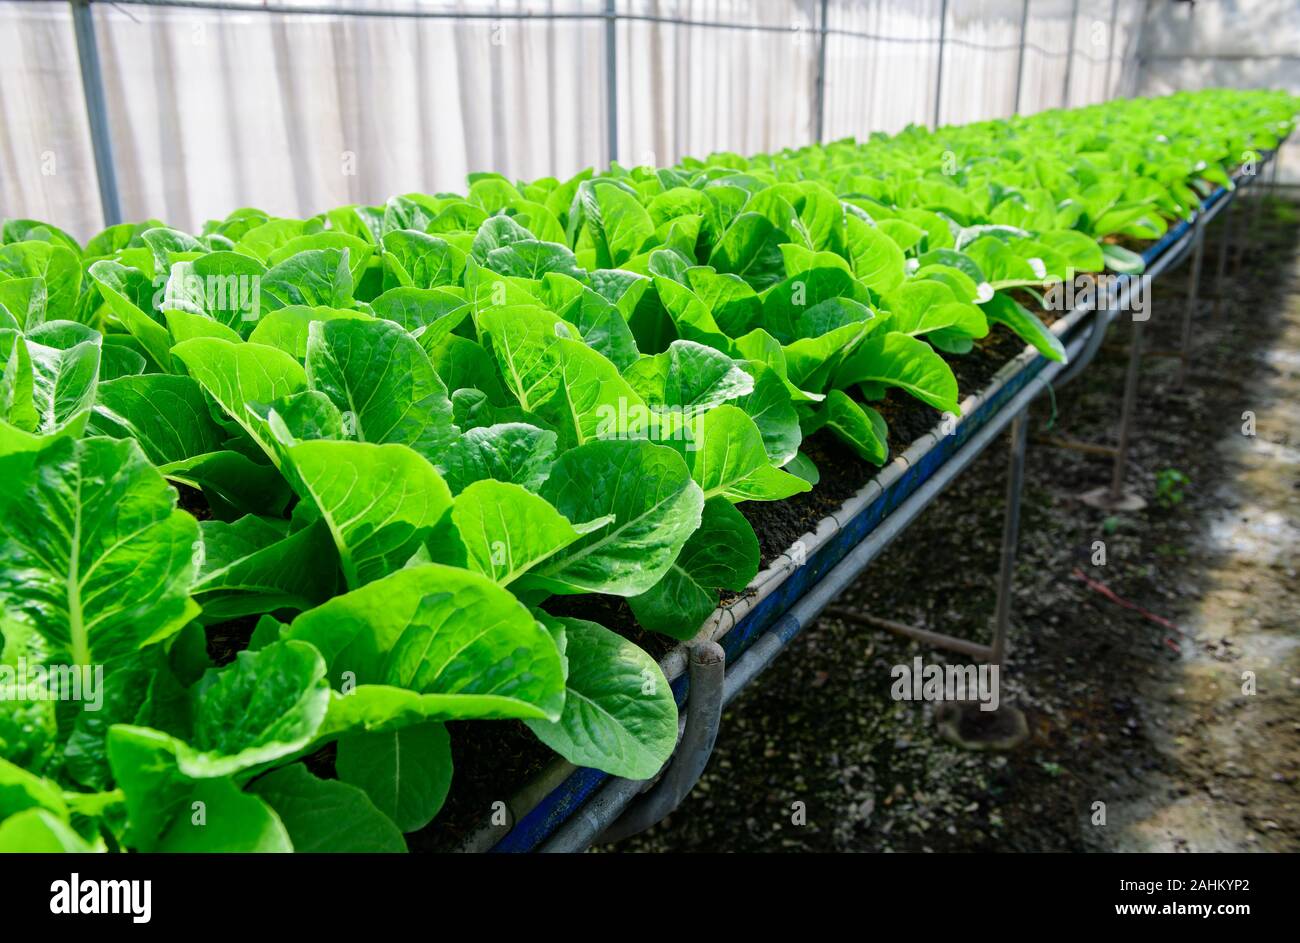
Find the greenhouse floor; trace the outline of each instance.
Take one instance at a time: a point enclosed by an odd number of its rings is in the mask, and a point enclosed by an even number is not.
[[[1077,495],[1110,480],[1110,459],[1044,444],[1043,437],[1112,444],[1126,358],[1127,330],[1116,330],[1092,367],[1057,396],[1054,426],[1051,401],[1041,400],[1033,412],[1009,657],[1001,696],[1026,712],[1030,739],[1011,753],[972,753],[943,740],[930,707],[890,700],[890,668],[934,651],[827,615],[728,710],[710,767],[691,798],[663,824],[614,848],[631,851],[1300,850],[1300,422],[1300,204],[1279,201],[1265,205],[1254,228],[1256,244],[1228,288],[1217,322],[1204,301],[1193,328],[1193,357],[1186,389],[1177,387],[1177,360],[1146,356],[1127,485],[1149,499],[1146,511],[1109,517],[1078,502]],[[994,602],[1005,471],[1004,450],[991,448],[839,601],[862,612],[957,635],[987,638]],[[1145,349],[1177,348],[1186,265],[1156,283]],[[1212,292],[1222,221],[1209,230],[1201,297]],[[1093,541],[1106,541],[1107,565],[1092,565]],[[1241,434],[1245,410],[1254,411],[1258,436]],[[1245,671],[1255,672],[1256,695],[1241,693]],[[1106,824],[1093,824],[1101,802]]]

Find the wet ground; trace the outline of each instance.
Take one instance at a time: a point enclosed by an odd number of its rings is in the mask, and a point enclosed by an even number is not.
[[[1148,501],[1144,511],[1116,514],[1090,509],[1077,496],[1111,480],[1109,458],[1047,444],[1047,438],[1114,444],[1129,328],[1116,328],[1089,371],[1032,412],[1009,653],[1000,695],[1025,713],[1029,737],[1008,752],[972,752],[942,738],[932,704],[891,699],[891,669],[921,656],[927,663],[965,660],[829,615],[808,630],[726,713],[714,758],[696,791],[666,823],[617,847],[628,851],[1300,850],[1300,434],[1300,206],[1280,202],[1266,206],[1250,229],[1256,240],[1227,289],[1217,320],[1207,300],[1194,319],[1189,380],[1180,388],[1176,358],[1146,356],[1126,487]],[[1006,444],[992,448],[877,561],[838,603],[854,610],[980,641],[989,640],[1002,524]],[[1144,345],[1152,353],[1178,348],[1187,270],[1181,266],[1158,281]],[[1201,293],[1212,293],[1221,222],[1210,228]]]

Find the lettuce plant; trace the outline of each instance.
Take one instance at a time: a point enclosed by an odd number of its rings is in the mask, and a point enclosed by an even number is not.
[[[672,691],[652,656],[605,625],[553,612],[552,598],[595,593],[624,598],[643,629],[689,640],[727,591],[742,592],[758,571],[760,546],[738,503],[791,499],[818,477],[800,442],[818,431],[838,437],[869,463],[887,460],[887,427],[874,403],[894,389],[935,410],[959,413],[959,387],[948,364],[1002,325],[1054,360],[1065,356],[1053,334],[1015,298],[1079,271],[1135,270],[1134,241],[1156,239],[1240,164],[1290,131],[1296,101],[1284,94],[1214,91],[811,147],[746,158],[724,152],[668,168],[620,168],[528,182],[472,174],[465,194],[401,194],[378,206],[343,206],[303,220],[242,208],[190,235],[153,220],[111,227],[82,246],[52,224],[5,220],[0,247],[0,850],[394,851],[435,819],[453,781],[449,721],[516,721],[567,761],[638,780],[654,777],[674,750],[679,722]]]

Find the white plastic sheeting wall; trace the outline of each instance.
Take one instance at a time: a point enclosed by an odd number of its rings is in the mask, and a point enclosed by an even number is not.
[[[825,137],[829,140],[850,136],[864,139],[870,131],[896,132],[910,123],[927,124],[933,119],[939,49],[941,0],[843,0],[829,7],[826,52],[826,100]]]
[[[977,0],[968,3],[949,4],[945,32],[943,83],[940,114],[940,123],[953,123],[1006,117],[1015,112],[1017,75],[1020,53],[1019,43],[1024,5],[1023,0]]]
[[[164,7],[95,1],[93,6],[123,218],[157,217],[190,231],[240,205],[255,205],[277,214],[305,215],[346,202],[379,202],[393,193],[463,189],[469,170],[497,170],[512,176],[566,175],[608,161],[604,0],[225,0],[234,12],[183,1]],[[1004,116],[1016,109],[1029,112],[1065,104],[1072,17],[1076,20],[1068,102],[1078,104],[1107,98],[1133,70],[1105,59],[1133,54],[1130,29],[1142,0],[1031,0],[1021,55],[1021,0],[827,0],[823,139],[897,131],[909,123],[933,123],[953,123]],[[750,153],[806,144],[817,136],[816,92],[823,0],[616,0],[617,152],[623,164],[661,163],[722,149]],[[84,239],[103,225],[69,3],[52,0],[0,0],[0,215],[49,219]],[[360,8],[386,16],[344,15],[333,11]],[[442,14],[435,19],[393,15],[406,11]]]
[[[630,17],[617,25],[619,155],[623,164],[661,165],[687,155],[703,156],[718,149],[750,154],[809,143],[813,136],[819,0],[621,0],[617,10]],[[762,29],[739,29],[709,24],[752,24]],[[662,22],[669,19],[685,19],[701,25],[683,26]]]
[[[101,218],[93,153],[89,133],[71,16],[66,3],[0,4],[0,216],[36,218],[51,221],[84,237],[100,228]]]

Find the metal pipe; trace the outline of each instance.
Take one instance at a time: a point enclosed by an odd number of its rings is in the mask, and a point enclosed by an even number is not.
[[[1213,305],[1211,311],[1211,319],[1217,321],[1224,296],[1225,286],[1225,277],[1228,255],[1232,239],[1236,215],[1233,211],[1236,201],[1234,197],[1229,203],[1220,235],[1220,242],[1216,264]]]
[[[707,641],[692,646],[690,652],[688,700],[683,736],[661,781],[629,807],[625,813],[598,837],[599,842],[611,842],[640,833],[660,822],[677,808],[697,783],[711,756],[721,721],[726,654],[717,642]]]
[[[885,630],[897,635],[914,639],[934,647],[969,655],[980,660],[987,660],[993,652],[990,646],[938,632],[924,629],[904,623],[865,613],[859,613],[842,607],[828,606],[824,613],[842,620]]]
[[[1235,249],[1233,269],[1235,274],[1240,271],[1245,256],[1257,230],[1259,210],[1259,206],[1262,198],[1261,189],[1257,184],[1264,169],[1262,165],[1267,162],[1267,156],[1260,154],[1260,164],[1244,185],[1252,191],[1248,208],[1243,211],[1250,214],[1243,234]]]
[[[819,144],[824,142],[825,111],[825,83],[828,10],[829,0],[821,0],[820,10],[817,69],[814,89],[815,99],[815,133],[814,142]]]
[[[1144,0],[1142,12],[1138,24],[1136,40],[1133,47],[1135,51],[1133,79],[1132,84],[1128,91],[1129,96],[1136,95],[1141,87],[1142,73],[1144,66],[1144,57],[1143,53],[1146,25],[1150,15],[1153,0]]]
[[[1054,389],[1058,389],[1071,381],[1080,374],[1095,357],[1101,347],[1108,327],[1113,317],[1113,310],[1104,310],[1097,312],[1078,357],[1072,358],[1070,362],[1058,376],[1053,384]]]
[[[1198,304],[1204,245],[1205,217],[1199,214],[1196,219],[1195,236],[1195,245],[1189,269],[1189,280],[1182,324],[1179,365],[1177,382],[1179,387],[1185,386],[1191,342],[1192,323]]]
[[[1105,101],[1113,97],[1111,91],[1111,82],[1113,66],[1115,59],[1115,38],[1117,33],[1119,0],[1112,0],[1109,37],[1106,62],[1106,68],[1104,84],[1105,92],[1104,91]]]
[[[118,224],[122,219],[113,152],[93,17],[89,0],[70,0],[83,88],[104,223],[106,227]]]
[[[1075,51],[1075,45],[1079,0],[1073,0],[1069,30],[1068,49],[1068,55],[1063,85],[1062,108],[1068,108],[1070,99],[1070,89]]]
[[[1012,587],[1017,550],[1028,424],[1026,415],[1022,410],[1012,422],[1005,512],[995,618],[995,627],[990,662],[999,665],[1004,661],[1010,618]]]
[[[1028,19],[1030,0],[1023,0],[1020,27],[1020,37],[1018,51],[1016,79],[1013,110],[1012,115],[1019,114],[1021,102]]]
[[[577,853],[586,850],[622,813],[643,787],[645,783],[612,776],[591,799],[582,806],[542,845],[537,850],[541,853]]]
[[[263,2],[256,5],[233,4],[222,0],[84,0],[88,3],[103,3],[115,6],[140,6],[257,14],[262,13],[305,16],[332,16],[389,19],[513,21],[599,21],[611,18],[656,24],[789,34],[789,26],[780,25],[703,20],[631,12],[613,13],[607,11],[454,10],[413,7],[408,9],[296,5],[280,2]]]
[[[605,47],[607,145],[608,164],[612,165],[618,158],[618,100],[617,41],[616,0],[606,0],[605,9],[606,16],[604,41]]]
[[[1106,458],[1113,458],[1116,451],[1114,447],[1095,444],[1061,437],[1040,435],[1034,437],[1033,443]]]
[[[233,4],[224,0],[83,0],[90,4],[105,4],[117,7],[140,6],[238,13],[395,19],[514,21],[595,21],[609,19],[608,12],[563,11],[490,11],[425,9],[421,8],[397,9],[293,5],[266,0],[256,5]],[[675,26],[788,34],[789,26],[694,19],[642,13],[620,12],[612,15],[619,20]],[[827,28],[827,34],[883,42],[924,45],[939,42],[938,38],[894,36],[841,28]],[[1007,52],[1018,48],[1013,44],[996,44],[949,37],[944,43],[987,52]],[[1069,54],[1051,51],[1035,44],[1026,45],[1048,58],[1062,58]],[[1095,61],[1105,61],[1101,58],[1081,53],[1083,57]]]
[[[1129,357],[1122,403],[1119,435],[1110,491],[1110,500],[1114,503],[1119,502],[1122,496],[1127,464],[1127,454],[1138,384],[1138,376],[1140,371],[1143,321],[1135,319],[1132,322],[1132,332]]]
[[[940,16],[940,28],[936,75],[935,101],[933,125],[935,130],[939,129],[942,95],[944,53],[948,5],[948,0],[942,0]]]
[[[1271,202],[1276,198],[1278,170],[1281,144],[1279,144],[1270,157],[1268,183],[1262,195]],[[1265,228],[1270,232],[1275,228],[1276,216],[1271,216],[1266,219]]]

